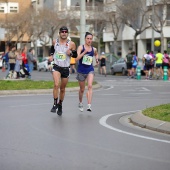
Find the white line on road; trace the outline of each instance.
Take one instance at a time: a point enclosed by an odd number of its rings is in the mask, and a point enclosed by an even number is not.
[[[108,88],[104,89],[104,88],[97,90],[95,90],[95,92],[98,91],[109,90],[114,88],[114,86],[109,86]],[[108,85],[104,85],[102,86],[106,86]]]
[[[135,111],[123,112],[120,113],[110,114],[103,117],[99,120],[99,123],[103,126],[107,128],[115,131],[121,133],[137,137],[150,140],[161,142],[170,144],[170,141],[166,140],[163,140],[150,137],[145,136],[132,133],[121,130],[111,126],[106,123],[107,119],[112,116],[123,114],[131,113],[139,111],[139,110]]]
[[[124,89],[121,91],[128,91],[126,92],[130,91],[128,92],[139,91],[146,91],[144,92],[149,91],[150,91],[150,90],[144,87],[136,87],[138,88],[130,89]]]

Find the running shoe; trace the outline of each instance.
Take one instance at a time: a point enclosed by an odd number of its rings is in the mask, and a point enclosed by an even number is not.
[[[83,112],[83,103],[79,103],[79,105],[78,106],[80,111]]]
[[[92,111],[91,106],[91,104],[88,104],[87,107],[87,111],[91,111],[90,112]]]
[[[56,113],[57,105],[53,105],[52,110],[51,108],[51,112]]]
[[[58,108],[57,113],[60,117],[62,114],[62,105],[58,104]]]

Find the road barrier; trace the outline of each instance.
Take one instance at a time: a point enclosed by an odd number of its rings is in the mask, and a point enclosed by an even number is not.
[[[137,80],[141,80],[141,67],[139,66],[137,66]]]
[[[165,81],[169,80],[168,79],[168,71],[167,66],[164,66],[163,69],[164,74],[163,79]]]

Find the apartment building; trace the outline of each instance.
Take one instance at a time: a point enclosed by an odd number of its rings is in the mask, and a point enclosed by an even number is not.
[[[0,19],[1,23],[6,20],[13,15],[15,15],[16,14],[24,11],[25,13],[27,10],[29,6],[30,8],[31,2],[31,0],[0,0]],[[5,30],[0,26],[0,51],[4,51],[5,47],[6,38],[5,34]],[[28,37],[25,36],[23,40],[23,41],[27,41]],[[15,38],[12,40],[15,41]]]
[[[61,19],[63,19],[66,17],[70,18],[69,19],[67,24],[66,22],[66,25],[69,29],[70,33],[69,35],[71,39],[75,42],[77,46],[80,44],[80,9],[81,1],[79,0],[39,0],[38,3],[35,2],[37,2],[36,0],[32,0],[32,3],[34,7],[37,11],[37,13],[40,8],[47,8],[56,11]],[[103,2],[103,0],[86,0],[86,26],[85,31],[89,31],[93,33],[95,24],[92,24],[92,20],[94,20],[94,17],[92,16],[98,16],[97,13],[97,7],[96,3],[99,2]],[[37,42],[38,52],[38,56],[42,56],[42,50],[41,45],[39,39]],[[43,46],[43,53],[47,51],[49,47],[44,48]],[[57,31],[55,36],[59,35]]]
[[[137,54],[140,58],[145,54],[147,50],[151,50],[152,48],[152,40],[160,40],[161,42],[161,35],[150,27],[150,28],[147,29],[139,35],[137,37],[137,41],[136,45],[137,49]],[[118,37],[118,46],[117,44],[118,52],[120,48],[121,50],[121,55],[123,58],[127,54],[130,49],[133,49],[132,44],[135,32],[133,29],[125,25],[120,32],[120,34]],[[164,37],[163,42],[164,40],[164,49],[167,49],[169,52],[170,54],[170,36],[169,32],[170,28],[170,4],[166,6],[165,9],[164,13],[167,15],[167,19],[163,27],[163,31]],[[106,52],[113,52],[114,36],[113,32],[110,26],[106,24],[106,28],[103,33],[103,40],[105,43],[105,48]],[[116,14],[116,0],[105,0],[104,2],[104,6],[108,8],[105,9],[112,11],[115,11]],[[145,0],[146,4],[146,6],[150,7],[151,11],[149,12],[152,12],[152,6],[152,2],[155,2],[155,9],[156,7],[158,11],[159,10],[160,0]],[[154,52],[156,52],[159,48],[161,51],[161,47],[155,47],[154,45]],[[128,3],[128,0],[125,1]],[[150,15],[152,16],[152,13]],[[158,25],[159,27],[159,22]]]

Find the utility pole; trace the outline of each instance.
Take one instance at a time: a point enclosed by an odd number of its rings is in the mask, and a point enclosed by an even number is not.
[[[36,54],[34,54],[37,59],[38,59],[38,58],[37,54],[38,56],[37,48],[37,39],[34,43],[35,53]],[[35,14],[37,17],[37,0],[33,0],[35,1],[32,1],[32,3],[35,3]]]
[[[84,44],[85,29],[86,25],[86,21],[85,17],[86,7],[85,0],[81,0],[80,9],[80,45],[83,44]]]
[[[153,26],[154,26],[153,22],[154,18],[154,8],[155,0],[152,0],[152,44],[151,42],[152,47],[153,48],[151,48],[154,53],[154,31]]]

